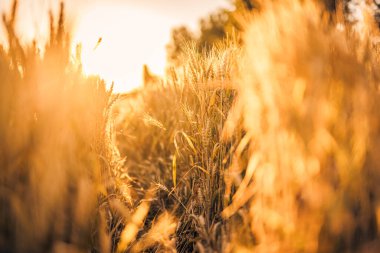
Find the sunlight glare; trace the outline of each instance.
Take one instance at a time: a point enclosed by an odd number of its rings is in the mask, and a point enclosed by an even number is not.
[[[155,74],[162,75],[164,72],[166,62],[165,51],[165,47],[170,37],[170,30],[167,25],[168,21],[165,17],[160,16],[155,13],[125,5],[116,5],[110,5],[98,6],[88,11],[81,17],[76,30],[74,38],[74,45],[82,43],[82,58],[83,70],[86,75],[98,75],[106,81],[109,86],[114,81],[114,88],[115,92],[128,92],[140,86],[142,81],[142,68],[143,64],[147,64]],[[101,43],[97,43],[101,37]]]

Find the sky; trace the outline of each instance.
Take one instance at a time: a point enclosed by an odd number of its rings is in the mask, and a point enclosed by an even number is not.
[[[230,0],[66,0],[66,14],[68,18],[67,25],[72,32],[73,44],[82,43],[82,60],[85,74],[98,74],[109,83],[115,81],[115,92],[126,92],[141,84],[143,64],[147,64],[153,73],[160,75],[164,73],[166,58],[166,51],[165,46],[169,43],[171,28],[181,25],[185,25],[195,30],[201,17],[205,17],[209,13],[223,7],[230,8]],[[48,24],[48,10],[52,9],[56,14],[59,4],[59,0],[19,0],[18,22],[16,26],[20,38],[24,41],[29,41],[36,37],[38,41],[43,41],[47,38]],[[0,12],[3,13],[10,9],[13,0],[0,0]],[[3,25],[0,29],[0,42],[4,43],[5,39]],[[102,42],[96,47],[98,41],[101,36]]]

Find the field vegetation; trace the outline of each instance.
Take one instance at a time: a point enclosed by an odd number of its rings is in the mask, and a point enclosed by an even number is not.
[[[180,42],[175,48],[181,47],[163,78],[146,78],[145,87],[128,94],[114,94],[99,77],[83,75],[81,65],[81,47],[77,47],[75,56],[71,52],[70,34],[66,29],[63,3],[57,16],[50,14],[50,38],[43,50],[38,50],[36,43],[22,45],[15,31],[18,1],[3,17],[9,44],[0,48],[0,252],[239,252],[378,252],[380,248],[380,86],[378,27],[369,7],[363,9],[364,18],[361,23],[350,23],[340,5],[328,10],[318,1],[253,1],[249,9],[228,13],[226,36],[204,47],[200,46],[203,37]]]

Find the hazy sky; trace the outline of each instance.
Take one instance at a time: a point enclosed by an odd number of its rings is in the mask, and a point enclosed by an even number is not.
[[[114,80],[118,91],[127,90],[141,82],[141,70],[144,63],[148,64],[154,72],[163,73],[166,56],[165,45],[169,42],[171,27],[183,24],[196,29],[200,17],[204,17],[208,13],[222,7],[229,7],[230,0],[65,0],[68,19],[68,24],[72,31],[74,43],[83,42],[83,54],[84,70],[89,74],[98,74],[102,76],[108,81]],[[46,39],[47,27],[47,13],[49,9],[56,10],[60,0],[19,0],[19,8],[17,29],[21,38],[26,41],[36,37],[40,40]],[[0,9],[1,13],[8,11],[13,0],[0,0]],[[101,45],[94,51],[93,49],[99,37],[103,38]],[[3,26],[0,28],[0,42],[4,42]]]

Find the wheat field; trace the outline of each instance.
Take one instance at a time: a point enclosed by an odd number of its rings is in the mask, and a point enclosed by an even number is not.
[[[256,11],[242,14],[238,19],[243,31],[216,44],[206,51],[201,51],[191,42],[185,44],[179,63],[168,68],[163,78],[151,78],[145,86],[129,94],[117,94],[100,77],[85,75],[82,70],[80,45],[73,56],[70,32],[66,29],[63,3],[58,16],[50,15],[50,36],[42,53],[35,44],[23,45],[15,30],[18,1],[2,17],[9,45],[0,48],[0,252],[201,252],[300,252],[315,253],[346,252],[380,252],[380,56],[377,24],[369,13],[361,24],[345,22],[339,12],[328,13],[318,1],[260,1]]]

